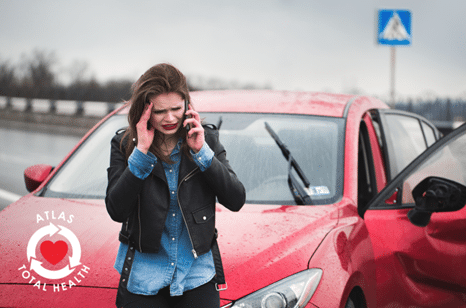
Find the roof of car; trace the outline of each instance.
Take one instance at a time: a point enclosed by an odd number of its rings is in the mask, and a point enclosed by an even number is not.
[[[338,117],[343,117],[348,104],[351,102],[361,99],[376,100],[370,97],[345,94],[336,94],[316,92],[281,91],[269,90],[224,90],[220,91],[198,91],[190,92],[192,104],[197,112],[237,112],[260,113],[299,114],[303,114]],[[378,103],[384,104],[379,101]]]

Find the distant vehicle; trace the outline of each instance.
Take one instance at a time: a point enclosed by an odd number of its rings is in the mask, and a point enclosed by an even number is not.
[[[441,139],[438,131],[430,122],[414,114],[389,109],[384,103],[371,97],[318,93],[263,91],[192,92],[192,103],[207,123],[215,124],[220,131],[220,140],[227,150],[227,157],[247,190],[247,203],[239,213],[233,213],[218,205],[216,214],[220,249],[222,254],[228,288],[220,292],[222,307],[238,308],[257,307],[466,307],[464,296],[466,288],[466,246],[465,173],[466,126],[462,126]],[[119,276],[113,267],[118,247],[119,224],[112,221],[106,211],[104,202],[110,153],[110,141],[116,131],[126,127],[128,107],[124,106],[106,117],[90,131],[58,166],[36,165],[25,170],[25,181],[30,193],[0,212],[0,273],[0,307],[114,307]]]

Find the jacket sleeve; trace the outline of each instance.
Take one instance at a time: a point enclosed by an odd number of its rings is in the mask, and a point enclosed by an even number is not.
[[[218,130],[207,128],[206,131],[206,141],[214,152],[215,153],[210,166],[203,173],[203,175],[211,188],[212,188],[217,196],[219,202],[227,208],[233,211],[239,211],[244,204],[246,199],[246,195],[245,188],[232,169],[226,157],[226,152],[222,144],[220,143],[219,138]]]
[[[111,141],[110,165],[107,171],[108,179],[108,183],[105,200],[107,210],[111,218],[115,221],[120,222],[124,222],[137,207],[138,198],[143,186],[143,181],[134,175],[129,169],[127,165],[125,156],[123,152],[125,148],[120,149],[121,138],[123,134],[116,134]]]

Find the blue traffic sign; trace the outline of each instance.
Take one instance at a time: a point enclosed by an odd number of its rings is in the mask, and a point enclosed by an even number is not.
[[[378,30],[377,39],[379,44],[386,45],[410,45],[412,40],[411,29],[411,12],[407,10],[378,10]]]

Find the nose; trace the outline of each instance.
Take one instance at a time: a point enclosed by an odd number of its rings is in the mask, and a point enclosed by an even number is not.
[[[165,119],[168,122],[170,122],[174,120],[175,118],[174,114],[172,114],[174,113],[170,111],[168,112],[167,113]]]

